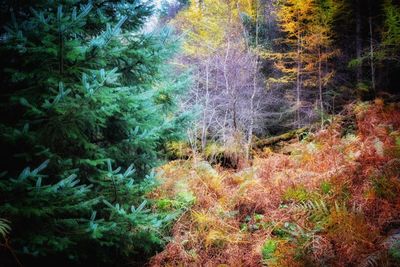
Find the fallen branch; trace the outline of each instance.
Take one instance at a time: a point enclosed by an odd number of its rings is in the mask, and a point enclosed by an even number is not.
[[[310,130],[310,127],[305,127],[298,129],[276,136],[264,139],[257,140],[254,144],[254,147],[258,148],[262,148],[266,146],[272,146],[280,142],[284,141],[288,141],[298,137],[300,135]]]

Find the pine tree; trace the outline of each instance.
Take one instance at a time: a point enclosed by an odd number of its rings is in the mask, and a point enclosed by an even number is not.
[[[2,18],[7,17],[0,44],[2,88],[0,99],[0,111],[3,116],[0,124],[1,134],[0,217],[9,220],[12,231],[8,234],[10,247],[23,261],[35,257],[68,261],[99,263],[110,261],[115,265],[137,257],[142,260],[163,245],[162,230],[171,218],[149,211],[144,195],[155,185],[154,175],[150,172],[160,161],[163,156],[164,146],[168,141],[180,139],[191,114],[179,111],[177,100],[187,86],[188,80],[185,76],[171,75],[173,68],[166,63],[177,49],[177,42],[170,30],[162,30],[155,34],[145,34],[140,30],[153,7],[141,1],[52,1],[42,0],[33,2],[10,1],[2,4]]]

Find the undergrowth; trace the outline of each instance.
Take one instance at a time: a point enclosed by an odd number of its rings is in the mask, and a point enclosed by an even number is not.
[[[255,151],[252,167],[237,171],[215,167],[204,161],[180,160],[169,163],[160,169],[162,186],[152,194],[157,210],[180,210],[180,216],[172,228],[172,238],[164,250],[152,258],[150,266],[385,266],[398,266],[400,259],[400,114],[399,104],[384,105],[378,101],[349,106],[346,113],[336,117],[328,127],[298,142],[286,145],[284,149],[291,153],[279,153],[266,149],[260,152]],[[349,133],[342,126],[346,116],[356,116],[356,124],[352,126],[355,130]]]

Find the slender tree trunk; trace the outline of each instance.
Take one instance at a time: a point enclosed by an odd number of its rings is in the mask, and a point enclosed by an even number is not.
[[[228,39],[227,49],[226,51],[224,63],[223,68],[224,79],[225,83],[225,88],[228,96],[229,95],[232,99],[231,98],[232,102],[232,106],[230,107],[232,114],[233,122],[233,126],[236,131],[237,124],[236,123],[236,98],[231,91],[232,88],[231,87],[229,83],[229,79],[227,71],[227,65],[229,56],[230,48],[230,40]]]
[[[361,61],[362,49],[361,29],[362,20],[361,19],[360,0],[356,0],[356,57],[358,61]],[[361,83],[363,74],[362,73],[362,64],[360,64],[357,66],[356,75],[357,83]]]
[[[319,94],[320,109],[321,115],[321,128],[323,127],[324,115],[323,95],[322,80],[322,62],[321,47],[319,47],[318,52],[318,76]]]
[[[254,75],[253,80],[253,87],[252,94],[250,100],[250,123],[248,133],[247,143],[246,154],[246,159],[249,160],[250,156],[250,152],[251,148],[252,140],[254,125],[254,118],[255,114],[254,105],[254,101],[256,93],[257,87],[257,82],[258,62],[258,56],[255,63]]]
[[[238,126],[237,125],[237,98],[238,97],[234,96],[233,105],[232,104],[233,120],[233,124],[234,132],[237,133]]]
[[[199,124],[195,124],[192,129],[188,129],[188,136],[192,151],[193,155],[194,161],[197,162],[198,148],[197,150],[198,141],[199,127],[200,129]],[[201,73],[199,70],[197,74],[197,79],[195,95],[195,104],[198,105],[201,98],[199,95],[199,89],[200,85]]]
[[[299,129],[301,125],[300,116],[300,107],[301,103],[300,99],[301,95],[301,67],[302,63],[301,56],[301,37],[299,32],[297,39],[297,68],[296,87],[296,118]]]
[[[258,55],[256,55],[254,72],[253,81],[253,88],[251,97],[250,102],[250,123],[248,133],[246,152],[246,159],[248,160],[250,159],[250,155],[252,140],[254,124],[254,118],[255,114],[254,107],[254,99],[256,94],[257,86],[257,82],[258,62]],[[256,38],[255,42],[256,50],[258,47],[258,40],[259,28],[258,15],[259,5],[258,7],[259,2],[257,0],[256,15]],[[255,52],[258,53],[258,51]]]
[[[204,152],[206,147],[207,139],[207,115],[209,103],[210,94],[209,93],[209,60],[207,60],[206,65],[206,86],[205,84],[206,89],[205,104],[203,112],[203,117],[202,134],[201,139],[202,151]]]
[[[371,80],[373,92],[373,93],[375,97],[376,91],[376,87],[375,74],[374,55],[373,36],[373,31],[372,18],[370,15],[369,20],[370,39],[370,60],[371,76]]]
[[[226,135],[226,126],[227,122],[228,110],[225,110],[224,118],[223,123],[223,129],[222,136],[223,144],[226,144],[227,140]]]

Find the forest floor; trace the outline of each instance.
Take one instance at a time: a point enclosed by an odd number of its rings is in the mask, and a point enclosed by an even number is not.
[[[172,227],[172,238],[164,250],[151,259],[150,266],[365,266],[400,266],[400,104],[386,104],[377,99],[374,103],[360,103],[349,106],[345,114],[335,117],[334,121],[324,129],[304,137],[301,141],[288,143],[279,151],[274,151],[267,147],[260,151],[255,151],[251,166],[236,170],[226,169],[198,160],[177,160],[164,165],[159,171],[162,184],[152,195],[157,209],[172,210],[183,209],[182,214]]]

